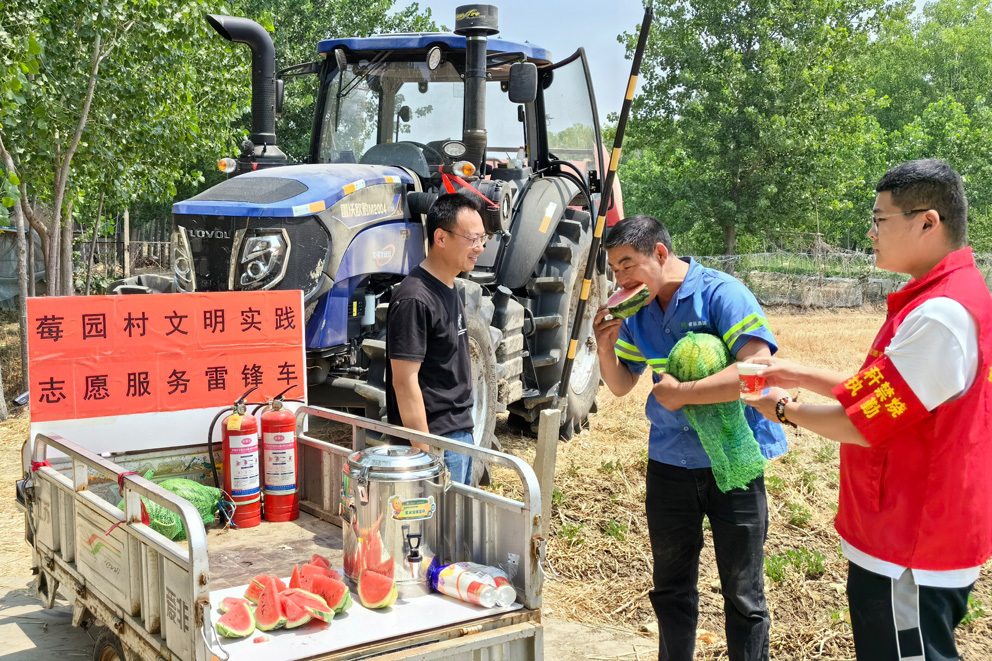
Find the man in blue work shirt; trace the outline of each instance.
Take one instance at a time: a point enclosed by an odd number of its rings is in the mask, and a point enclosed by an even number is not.
[[[769,620],[763,588],[763,548],[767,533],[768,514],[763,475],[742,488],[723,492],[717,487],[709,460],[696,433],[680,409],[687,404],[705,404],[732,401],[740,397],[736,365],[696,382],[681,383],[664,371],[668,356],[675,343],[689,332],[711,334],[721,338],[739,362],[754,356],[770,356],[777,348],[759,303],[741,282],[724,273],[674,255],[669,233],[657,219],[641,215],[624,219],[612,228],[605,245],[610,265],[620,285],[629,289],[645,284],[652,298],[634,315],[623,321],[608,318],[608,308],[600,308],[594,321],[602,377],[614,395],[623,396],[632,390],[645,368],[652,371],[653,386],[645,410],[651,424],[646,487],[646,512],[653,557],[653,588],[649,596],[659,622],[660,640],[659,661],[692,661],[698,617],[698,561],[703,542],[703,515],[710,520],[725,605],[728,654],[731,661],[769,659]],[[746,407],[746,417],[765,458],[777,457],[788,449],[783,430]]]

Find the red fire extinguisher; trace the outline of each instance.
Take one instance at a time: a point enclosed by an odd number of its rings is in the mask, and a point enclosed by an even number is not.
[[[273,400],[261,417],[261,441],[260,452],[262,459],[262,488],[264,517],[266,521],[277,522],[293,521],[299,517],[298,468],[296,433],[296,418],[294,413],[284,407],[283,397],[289,388]]]
[[[246,412],[244,399],[247,394],[236,402],[230,415],[224,419],[222,428],[224,489],[230,496],[236,508],[231,521],[234,526],[244,528],[258,526],[261,521],[258,426],[255,418]]]

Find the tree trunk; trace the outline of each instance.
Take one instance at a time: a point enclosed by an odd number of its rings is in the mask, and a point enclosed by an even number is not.
[[[19,305],[19,328],[21,355],[22,379],[22,386],[24,390],[29,390],[29,384],[27,342],[27,314],[26,310],[28,293],[28,284],[29,280],[33,281],[33,265],[27,263],[27,243],[30,239],[30,229],[25,221],[22,204],[23,200],[19,200],[12,208],[13,219],[16,230],[17,262]],[[6,149],[0,133],[0,159],[8,172],[13,173],[17,172],[12,156]],[[0,378],[0,405],[4,405],[3,401],[2,378]],[[26,188],[22,180],[20,187],[21,195],[26,195]],[[0,420],[7,415],[4,407],[3,414]]]
[[[27,262],[28,274],[27,278],[28,292],[28,297],[34,297],[36,294],[35,269],[35,252],[32,232],[29,225],[26,232],[27,237]]]
[[[73,231],[74,227],[73,208],[72,202],[67,205],[66,216],[61,228],[62,237],[61,244],[61,250],[60,269],[61,273],[60,282],[60,295],[67,296],[75,295],[74,279],[73,256]]]
[[[734,224],[724,227],[725,255],[732,256],[736,254],[736,227]]]
[[[8,413],[6,402],[2,386],[3,381],[2,372],[2,364],[0,364],[0,423],[7,419]]]
[[[18,289],[19,295],[19,329],[21,356],[22,389],[28,391],[30,385],[27,343],[28,332],[27,313],[28,283],[33,280],[34,271],[33,266],[28,260],[28,242],[30,238],[30,229],[26,227],[20,204],[15,204],[12,210],[17,230]]]
[[[123,249],[123,278],[129,278],[131,274],[130,261],[130,240],[129,209],[125,207],[123,215],[123,229],[122,233]]]
[[[46,276],[48,287],[47,295],[52,296],[56,296],[60,295],[60,278],[61,272],[60,267],[61,247],[60,249],[61,234],[58,230],[59,227],[55,218],[53,218],[47,227],[49,237],[46,249],[45,259],[46,265]],[[54,215],[60,219],[61,213],[55,212]]]
[[[104,199],[104,191],[101,191],[100,198],[98,204],[98,210],[96,220],[94,226],[87,268],[85,291],[86,296],[90,296],[90,290],[96,245],[101,222]]]

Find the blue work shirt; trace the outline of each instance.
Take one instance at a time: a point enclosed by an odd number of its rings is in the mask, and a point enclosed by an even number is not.
[[[721,338],[734,356],[753,337],[767,342],[772,353],[778,350],[762,309],[752,293],[738,280],[720,271],[705,267],[690,258],[682,258],[690,265],[684,280],[664,312],[656,298],[622,323],[615,351],[623,364],[633,373],[640,375],[649,366],[652,370],[653,383],[657,383],[664,372],[669,353],[676,343],[689,332],[711,334]],[[697,434],[681,410],[670,412],[650,393],[644,410],[650,423],[649,458],[659,462],[685,468],[702,468],[712,466]],[[781,425],[768,421],[751,407],[745,406],[745,416],[765,458],[770,459],[787,451],[787,441]]]

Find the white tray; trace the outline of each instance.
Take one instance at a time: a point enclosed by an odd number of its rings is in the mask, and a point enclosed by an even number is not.
[[[390,608],[370,610],[362,606],[355,590],[351,589],[353,600],[352,607],[326,624],[315,620],[294,629],[276,629],[268,632],[257,630],[247,637],[238,639],[219,638],[224,648],[231,656],[231,661],[292,661],[409,635],[521,609],[523,604],[518,603],[505,607],[483,608],[435,593],[406,600],[399,600]],[[211,628],[221,616],[218,605],[225,597],[243,597],[247,585],[211,592]],[[269,638],[264,642],[253,642],[261,635]]]

